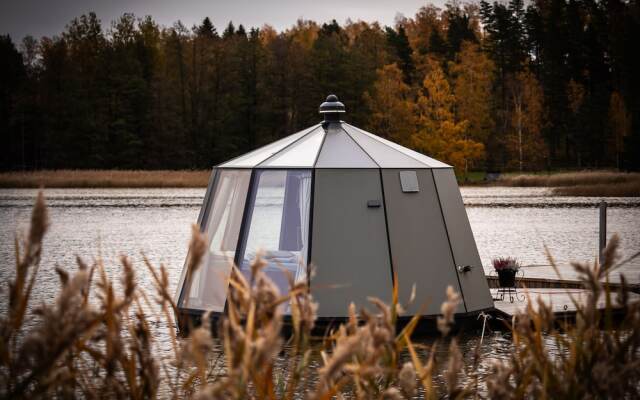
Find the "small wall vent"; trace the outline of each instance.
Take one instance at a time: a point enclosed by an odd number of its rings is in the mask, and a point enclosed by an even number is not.
[[[419,192],[419,186],[416,171],[400,171],[399,173],[402,191],[405,193],[415,193]]]

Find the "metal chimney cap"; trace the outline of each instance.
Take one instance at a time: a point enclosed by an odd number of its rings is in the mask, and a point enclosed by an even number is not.
[[[343,103],[339,101],[337,96],[331,93],[326,99],[326,101],[321,104],[319,108],[319,113],[323,114],[332,113],[330,114],[337,113],[345,113],[345,107]]]

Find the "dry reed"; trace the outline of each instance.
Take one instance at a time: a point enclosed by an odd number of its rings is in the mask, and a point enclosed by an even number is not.
[[[608,284],[609,274],[631,259],[620,262],[618,254],[619,238],[614,235],[604,252],[603,264],[572,263],[584,287],[589,290],[588,300],[584,305],[572,298],[577,311],[575,324],[556,320],[549,305],[540,302],[537,311],[530,301],[525,312],[516,315],[512,328],[514,350],[507,360],[496,364],[487,381],[488,392],[491,398],[502,399],[547,398],[573,398],[577,399],[608,398],[640,398],[640,351],[640,308],[638,303],[630,303],[625,281],[622,277],[622,286],[617,295],[610,290]],[[614,313],[616,309],[625,311],[619,322],[614,325]],[[599,299],[605,299],[606,308],[601,310],[597,307]],[[558,271],[556,263],[547,251],[549,262]],[[556,354],[549,353],[548,348],[556,348]]]
[[[513,339],[513,353],[505,360],[495,364],[483,387],[478,376],[478,364],[481,357],[479,341],[472,362],[465,365],[455,338],[449,342],[449,358],[444,362],[444,387],[437,387],[433,380],[436,363],[435,350],[445,342],[441,337],[430,345],[415,345],[410,339],[420,317],[414,317],[399,333],[396,329],[398,288],[394,287],[391,305],[371,297],[371,310],[349,307],[349,320],[325,336],[317,380],[309,379],[313,349],[309,344],[317,307],[305,283],[297,283],[290,277],[290,292],[284,296],[262,271],[264,262],[255,260],[249,281],[234,267],[231,272],[228,312],[214,329],[207,314],[185,340],[176,337],[173,316],[178,310],[168,290],[169,280],[165,266],[155,267],[145,258],[156,290],[146,294],[136,283],[135,267],[127,257],[121,257],[122,277],[119,287],[107,275],[99,259],[89,266],[79,258],[75,274],[59,268],[60,292],[53,303],[42,305],[29,315],[28,303],[39,266],[43,238],[49,225],[44,198],[40,193],[34,207],[30,232],[23,243],[16,241],[15,277],[9,284],[9,308],[0,315],[0,396],[4,398],[158,398],[161,385],[170,389],[163,397],[211,399],[289,399],[298,398],[321,399],[352,397],[360,399],[398,399],[422,397],[523,399],[528,398],[638,398],[640,394],[640,307],[630,303],[625,283],[615,299],[606,282],[609,273],[619,267],[616,236],[605,250],[603,264],[573,264],[590,296],[588,303],[575,302],[578,321],[573,325],[556,320],[548,305],[530,306],[509,326]],[[156,326],[142,310],[142,305],[154,301],[160,317],[168,324],[172,350],[170,358],[157,356]],[[438,326],[444,336],[450,333],[459,295],[449,288]],[[194,228],[188,264],[193,273],[206,251],[202,235]],[[216,328],[225,365],[223,374],[213,374],[210,360],[216,353],[212,332]],[[282,332],[282,305],[288,302],[291,308],[292,333],[286,342]],[[277,373],[276,362],[281,351],[288,357],[285,374]],[[626,310],[618,326],[613,321],[614,305]],[[606,310],[597,310],[598,300],[606,297]],[[411,361],[400,363],[401,355],[408,355]],[[555,355],[548,349],[555,346]]]
[[[528,175],[524,174],[503,176],[495,182],[496,185],[503,186],[534,187],[561,187],[578,186],[601,185],[613,185],[635,183],[640,183],[640,173],[631,173],[608,171],[581,171],[577,172],[557,173],[549,175]]]
[[[151,171],[143,170],[44,170],[40,171],[16,172],[0,172],[0,188],[37,188],[41,187],[52,188],[131,188],[206,187],[210,174],[210,170],[199,170],[195,171],[185,170],[155,170]]]
[[[618,183],[594,185],[581,185],[560,187],[552,188],[552,194],[560,196],[570,196],[593,197],[598,197],[602,196],[607,197],[640,197],[640,178],[639,181]]]

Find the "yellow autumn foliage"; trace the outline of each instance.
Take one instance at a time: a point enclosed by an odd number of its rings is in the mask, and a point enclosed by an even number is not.
[[[377,79],[374,85],[373,93],[365,92],[364,99],[372,112],[367,127],[372,132],[404,145],[409,145],[411,136],[415,129],[414,114],[415,106],[411,94],[411,89],[403,80],[402,72],[395,63],[385,66],[377,71]]]
[[[476,141],[486,142],[495,125],[493,118],[491,96],[493,85],[495,66],[487,54],[481,51],[479,45],[464,41],[461,50],[456,56],[455,62],[449,62],[449,72],[452,77],[453,87],[456,103],[456,117],[460,120],[465,120],[469,121],[468,136]]]
[[[484,145],[468,137],[469,120],[456,120],[454,113],[455,97],[440,65],[434,61],[429,61],[429,70],[423,82],[423,87],[417,102],[418,118],[416,132],[412,135],[411,142],[415,149],[454,166],[458,173],[465,173],[472,164],[484,157]]]

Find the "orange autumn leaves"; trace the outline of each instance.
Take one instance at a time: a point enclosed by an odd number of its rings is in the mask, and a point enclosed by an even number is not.
[[[387,65],[377,71],[377,79],[371,93],[365,93],[365,100],[373,112],[368,128],[372,131],[454,166],[458,175],[463,175],[486,159],[488,151],[486,145],[495,129],[495,106],[492,102],[495,78],[495,65],[477,44],[464,42],[454,60],[447,63],[428,56],[418,70],[425,71],[424,77],[417,80],[420,84],[410,86],[404,82],[403,73],[395,63]],[[537,83],[531,74],[522,74],[514,78],[513,87],[517,87],[517,107],[509,107],[511,133],[505,137],[503,145],[516,161],[520,154],[525,154],[528,160],[547,151],[540,148],[542,94]],[[522,116],[522,109],[533,114],[528,116]],[[526,140],[516,140],[524,135]]]
[[[368,127],[375,133],[407,146],[410,138],[415,131],[415,102],[412,88],[403,81],[403,73],[395,63],[384,66],[377,71],[377,78],[373,86],[373,95],[365,91],[364,98],[371,111]]]
[[[474,45],[465,43],[456,62],[452,62],[448,69],[449,77],[444,71],[440,62],[433,59],[427,59],[423,69],[427,71],[419,87],[411,87],[404,82],[402,72],[396,64],[387,65],[377,71],[377,77],[372,93],[365,93],[365,99],[373,112],[368,128],[375,132],[454,166],[459,174],[465,172],[477,162],[485,158],[485,147],[483,143],[492,127],[492,122],[488,107],[493,76],[493,67],[491,61]]]
[[[454,166],[458,172],[466,173],[470,165],[484,157],[484,145],[470,137],[469,120],[461,118],[455,116],[456,97],[451,88],[442,69],[437,62],[430,62],[430,70],[423,81],[423,87],[417,98],[417,130],[411,137],[411,144],[418,150],[450,164]]]

